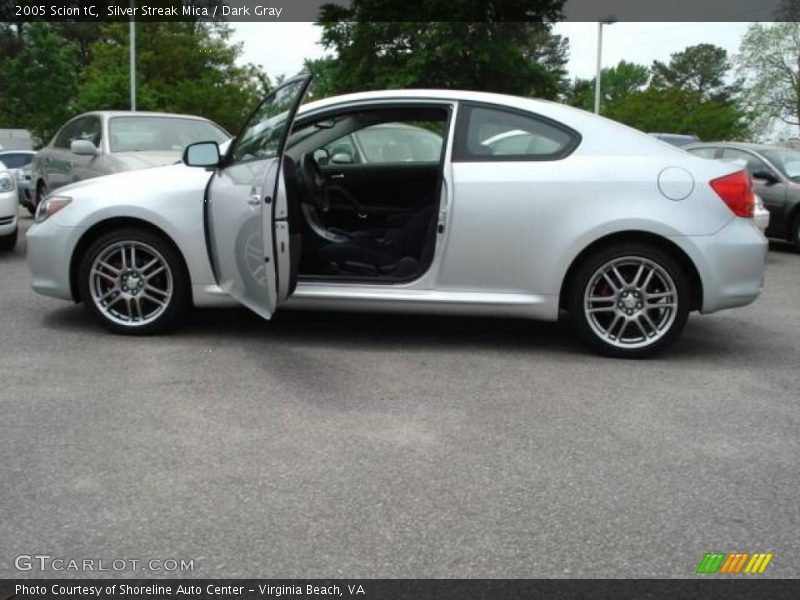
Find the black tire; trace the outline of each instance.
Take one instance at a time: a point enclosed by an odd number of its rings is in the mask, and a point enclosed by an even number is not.
[[[79,269],[79,288],[80,298],[93,318],[100,324],[112,332],[129,335],[150,335],[164,332],[176,326],[185,315],[191,304],[190,279],[179,252],[170,241],[161,236],[139,228],[127,227],[108,232],[93,242],[81,258]],[[165,270],[163,275],[171,278],[171,295],[165,302],[160,314],[149,322],[138,324],[132,321],[128,324],[123,324],[116,321],[99,307],[92,294],[90,272],[93,264],[100,255],[121,242],[143,244],[155,250],[163,259]]]
[[[37,184],[35,193],[33,194],[32,203],[32,210],[30,207],[29,209],[34,216],[39,205],[44,199],[48,192],[48,188],[46,184],[42,181]]]
[[[17,242],[18,234],[18,229],[14,229],[13,233],[4,236],[0,236],[0,251],[12,251],[15,247]]]
[[[568,295],[568,307],[571,321],[581,339],[598,353],[615,358],[645,358],[657,354],[673,343],[683,329],[688,318],[691,296],[689,278],[675,259],[659,248],[643,243],[620,243],[602,249],[585,259],[578,267],[571,280]],[[601,328],[596,322],[600,317],[594,317],[595,325],[591,323],[584,304],[587,287],[591,285],[593,293],[597,284],[606,285],[598,278],[598,271],[613,261],[628,258],[656,265],[671,279],[677,299],[673,314],[665,310],[644,310],[631,306],[633,316],[626,320],[626,314],[620,314],[622,328],[615,337],[622,338],[630,326],[634,332],[644,326],[643,332],[653,333],[653,342],[648,342],[647,334],[643,334],[639,347],[621,347],[622,341],[615,343],[608,336],[602,337],[596,329]],[[620,291],[613,291],[610,284],[619,282],[613,281],[607,285],[607,292],[617,299],[610,302],[607,319],[611,321],[620,313],[625,313],[627,309],[617,302],[627,301],[617,295],[623,293],[634,294],[622,290],[635,290],[618,284]],[[649,315],[665,315],[667,323],[661,330],[651,329],[642,320],[638,325],[632,320],[642,313]],[[649,322],[658,322],[658,316]],[[632,280],[635,275],[625,277]],[[608,331],[615,329],[612,324]],[[636,267],[632,262],[631,270]],[[667,320],[666,314],[672,314]],[[643,307],[648,301],[643,300]],[[653,291],[651,282],[649,290]]]

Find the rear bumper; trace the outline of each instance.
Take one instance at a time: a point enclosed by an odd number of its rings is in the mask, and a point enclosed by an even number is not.
[[[696,265],[702,282],[703,292],[702,313],[709,313],[728,308],[743,306],[754,302],[763,289],[766,258],[768,242],[752,219],[735,218],[716,234],[705,236],[695,236],[674,238],[675,242],[682,246]]]

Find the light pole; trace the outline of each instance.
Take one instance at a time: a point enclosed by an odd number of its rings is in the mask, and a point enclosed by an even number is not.
[[[132,10],[129,26],[129,33],[130,63],[129,69],[130,73],[130,111],[136,111],[136,36],[134,12]],[[131,8],[135,9],[135,0],[130,1]]]
[[[603,25],[611,25],[616,22],[616,18],[610,15],[609,17],[598,22],[598,36],[596,76],[595,87],[595,97],[594,114],[600,114],[601,88],[602,53],[602,43]]]

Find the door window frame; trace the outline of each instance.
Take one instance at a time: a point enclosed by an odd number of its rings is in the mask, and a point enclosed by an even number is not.
[[[65,146],[59,145],[59,138],[63,135],[72,135],[78,123],[83,119],[83,115],[74,118],[67,122],[59,131],[53,139],[52,146],[55,149],[65,150],[69,151],[71,142],[74,138],[70,137],[67,141],[67,145]]]
[[[741,148],[730,146],[721,146],[719,154],[719,158],[723,160],[745,160],[737,157],[724,156],[727,151],[739,152],[746,155],[759,162],[780,182],[784,181],[785,177],[781,171],[773,166],[767,159],[748,149]],[[753,177],[749,167],[746,164],[745,169],[751,177]]]

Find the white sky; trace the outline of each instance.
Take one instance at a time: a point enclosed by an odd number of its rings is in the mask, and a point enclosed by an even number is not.
[[[749,23],[728,22],[724,23],[688,23],[667,22],[663,23],[618,23],[604,27],[603,42],[603,67],[613,66],[623,59],[649,66],[653,60],[668,61],[671,54],[691,45],[702,43],[712,43],[727,49],[730,55],[738,51],[739,41]],[[298,22],[266,23],[232,23],[234,30],[234,40],[244,43],[242,61],[261,65],[271,77],[281,74],[292,75],[300,71],[305,58],[318,58],[325,54],[324,49],[318,44],[320,29],[311,23]],[[596,66],[597,23],[572,22],[555,24],[555,32],[570,38],[570,59],[568,65],[570,77],[590,78],[594,76]]]

